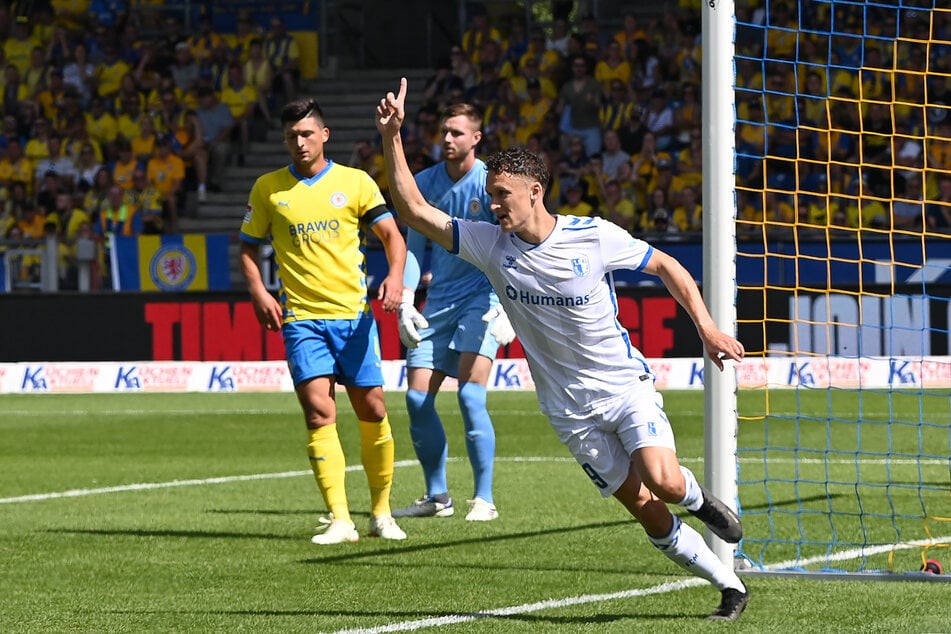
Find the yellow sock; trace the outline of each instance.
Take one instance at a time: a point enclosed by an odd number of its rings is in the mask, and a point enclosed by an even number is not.
[[[345,473],[346,465],[344,455],[337,432],[336,423],[312,429],[308,429],[309,441],[307,448],[311,467],[314,473],[317,484],[322,494],[328,510],[333,513],[335,519],[347,521],[352,521],[350,516],[345,487]]]
[[[361,443],[361,456],[370,491],[371,503],[371,515],[377,516],[390,514],[390,494],[394,470],[395,451],[394,443],[388,418],[384,417],[381,421],[377,422],[360,421]]]

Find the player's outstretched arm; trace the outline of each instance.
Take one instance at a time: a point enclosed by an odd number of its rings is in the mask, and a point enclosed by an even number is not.
[[[655,248],[653,254],[643,270],[648,273],[659,276],[670,293],[687,312],[697,329],[707,354],[721,372],[724,368],[723,360],[727,358],[737,361],[741,361],[745,354],[744,346],[734,337],[723,332],[718,328],[706,307],[694,280],[687,270],[673,257]]]
[[[401,221],[449,251],[453,251],[453,230],[451,218],[440,210],[428,204],[419,189],[406,160],[400,136],[400,129],[405,116],[405,100],[407,89],[407,80],[401,77],[399,95],[394,95],[391,91],[382,99],[377,107],[376,126],[382,137],[382,145],[387,170],[390,194]]]

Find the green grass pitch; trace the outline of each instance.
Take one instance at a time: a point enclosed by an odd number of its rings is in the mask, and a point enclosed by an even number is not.
[[[276,632],[642,632],[951,632],[947,583],[748,578],[753,597],[741,621],[729,626],[703,620],[720,598],[710,586],[695,581],[652,548],[637,525],[615,501],[602,499],[550,430],[531,393],[492,392],[488,398],[497,430],[496,499],[501,519],[488,523],[468,523],[462,517],[401,520],[410,538],[400,543],[366,538],[368,496],[362,471],[348,473],[348,493],[362,539],[356,544],[317,548],[309,540],[324,508],[306,461],[302,418],[293,394],[4,395],[0,406],[0,632]],[[703,395],[696,391],[665,394],[682,461],[703,477]],[[414,461],[402,393],[387,395],[398,450],[393,505],[403,505],[423,493],[422,474]],[[438,397],[450,441],[449,480],[452,494],[463,509],[472,486],[454,394]],[[339,399],[341,435],[350,465],[358,465],[357,425],[345,397]],[[740,502],[751,509],[763,508],[763,486],[742,485]],[[741,442],[762,432],[759,425],[741,422]],[[753,514],[747,533],[765,530]],[[822,447],[828,432],[822,431],[808,442]],[[755,463],[742,467],[755,479]],[[920,556],[909,550],[909,567]],[[802,461],[800,476],[814,463]]]

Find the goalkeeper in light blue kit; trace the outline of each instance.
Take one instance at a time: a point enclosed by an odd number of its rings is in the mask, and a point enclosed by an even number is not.
[[[422,313],[415,308],[415,292],[421,277],[420,267],[428,239],[411,229],[407,233],[408,256],[404,276],[403,300],[398,310],[400,339],[407,349],[407,406],[414,449],[423,469],[426,486],[425,494],[404,508],[394,510],[393,517],[447,517],[454,514],[454,505],[449,493],[446,471],[448,447],[445,431],[435,405],[436,396],[447,375],[458,378],[458,401],[465,428],[466,447],[473,473],[474,493],[468,504],[467,521],[489,521],[498,517],[492,491],[495,433],[486,405],[486,386],[499,345],[507,345],[515,335],[484,273],[439,246],[433,246],[429,268],[431,276]],[[486,165],[474,155],[481,136],[481,112],[469,104],[454,104],[442,112],[442,161],[416,175],[416,182],[430,203],[456,218],[496,222],[485,187]]]
[[[377,128],[381,134],[391,197],[403,222],[483,271],[498,293],[522,344],[535,385],[540,408],[559,437],[603,497],[614,497],[636,518],[653,545],[670,560],[720,590],[721,602],[708,619],[730,621],[737,619],[748,604],[749,590],[731,567],[720,560],[696,530],[669,510],[669,504],[689,512],[727,543],[739,543],[744,531],[736,513],[698,482],[693,472],[679,464],[672,426],[665,413],[650,366],[618,321],[613,271],[628,269],[655,275],[694,322],[708,358],[722,371],[726,360],[740,361],[746,352],[739,340],[717,328],[691,275],[674,258],[602,218],[549,214],[543,201],[550,176],[544,162],[521,146],[503,150],[487,158],[486,188],[499,225],[453,218],[427,202],[417,187],[406,163],[399,132],[405,108],[406,80],[402,78],[398,97],[389,92],[377,107]]]

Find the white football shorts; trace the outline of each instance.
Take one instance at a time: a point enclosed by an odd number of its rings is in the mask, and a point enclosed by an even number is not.
[[[568,448],[579,464],[604,497],[609,497],[620,487],[628,476],[632,453],[641,447],[660,446],[676,451],[673,431],[663,407],[663,396],[654,388],[653,377],[641,381],[630,390],[603,405],[585,419],[549,418],[550,422],[560,439]]]

